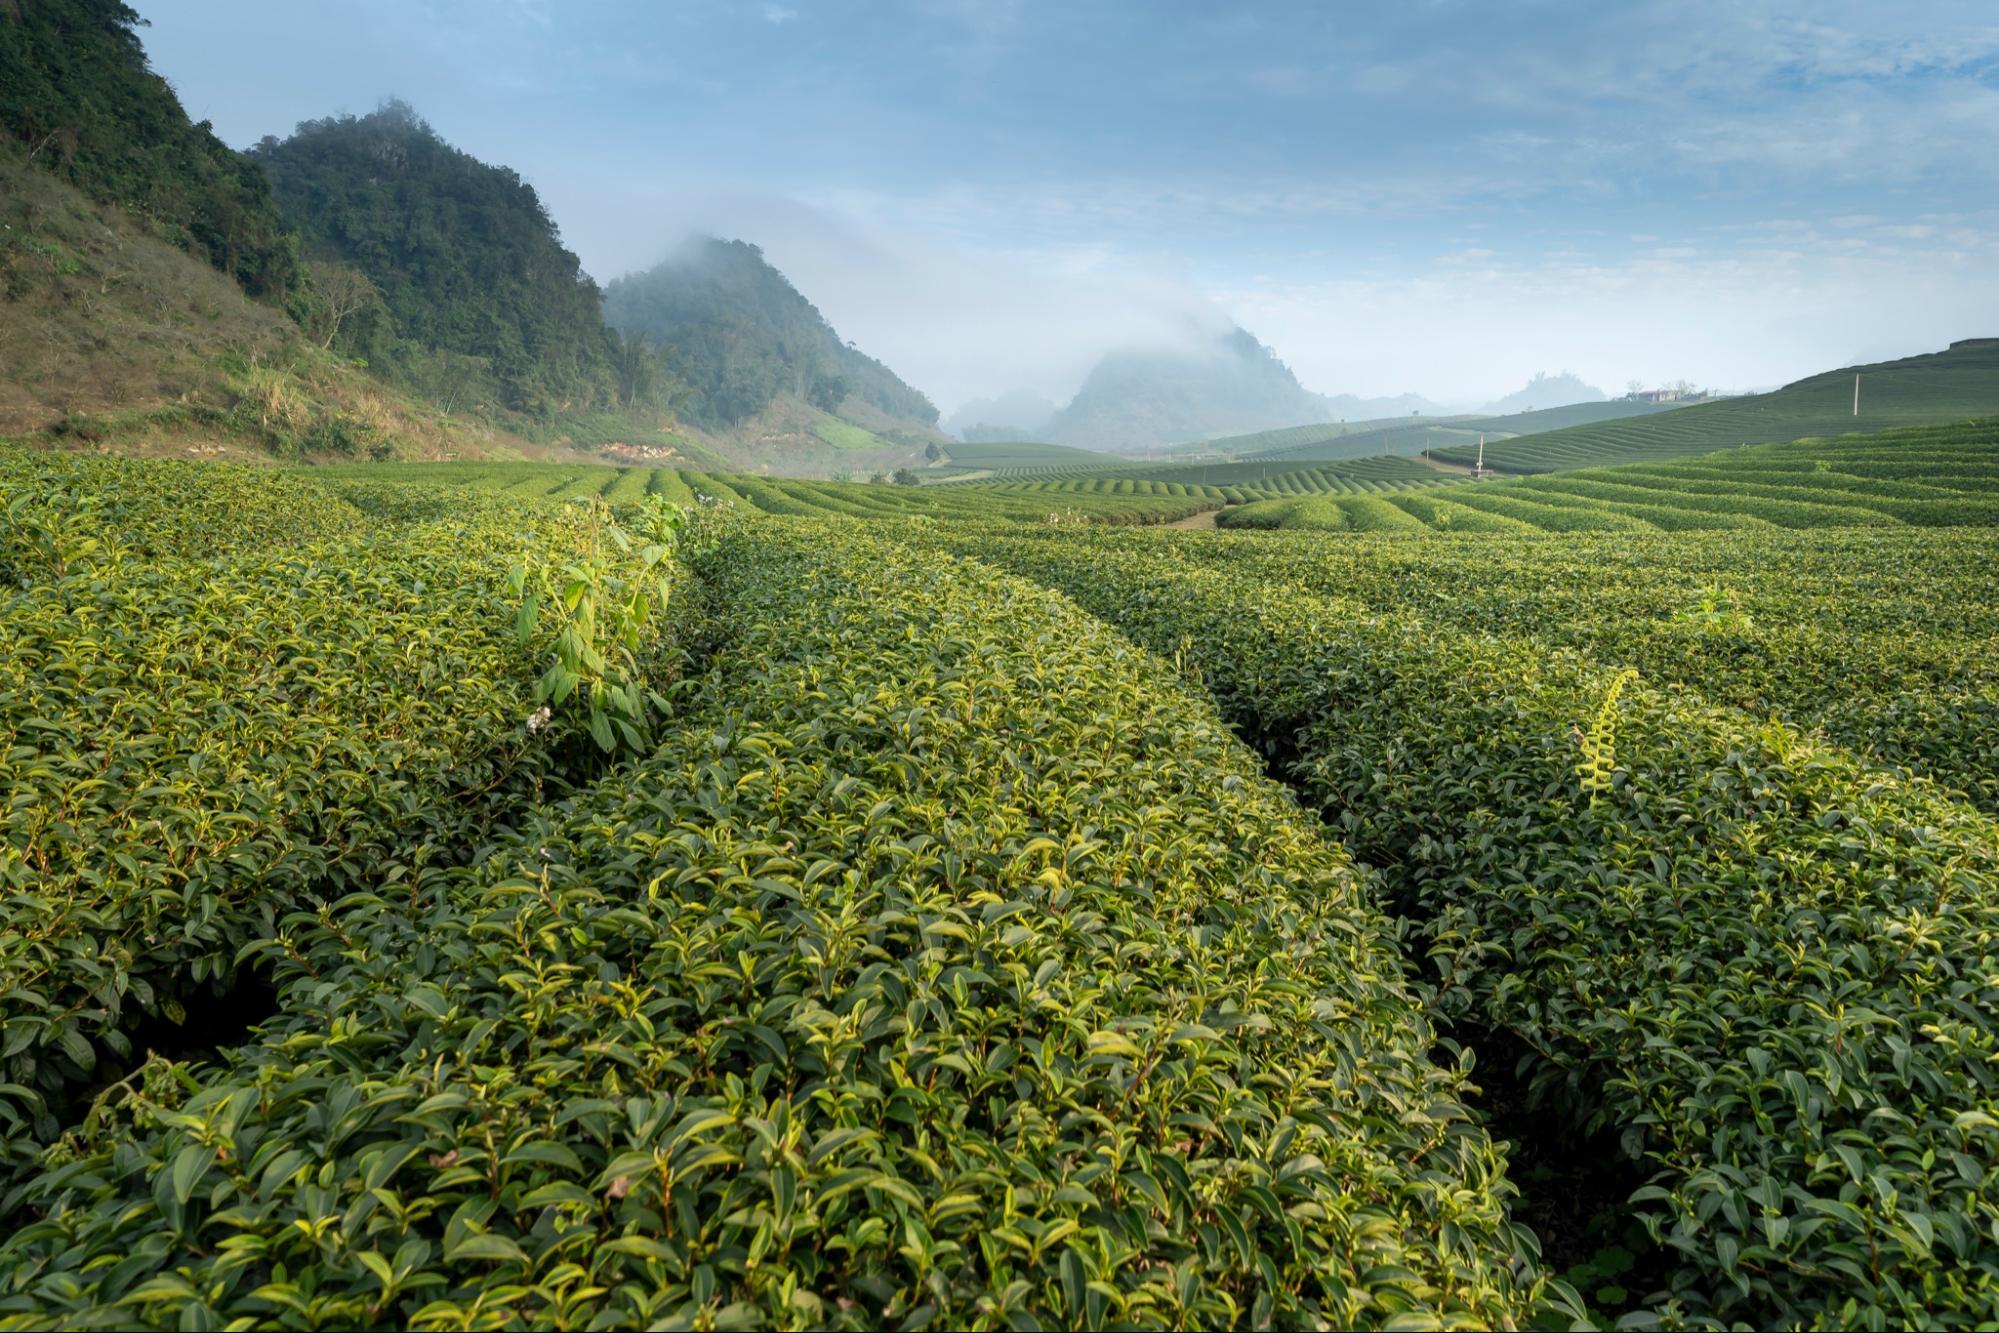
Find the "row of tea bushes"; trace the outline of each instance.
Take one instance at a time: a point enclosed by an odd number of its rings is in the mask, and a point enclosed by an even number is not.
[[[583,541],[590,516],[573,509],[469,503],[447,517],[376,514],[276,473],[101,460],[75,466],[30,455],[9,459],[0,482],[58,529],[117,531],[116,539],[0,595],[0,631],[11,669],[0,682],[0,1141],[15,1166],[55,1131],[69,1093],[111,1080],[135,1057],[129,1036],[144,1019],[182,1024],[190,1002],[231,985],[243,946],[273,933],[284,914],[365,886],[420,879],[431,862],[466,856],[496,818],[563,770],[568,725],[531,726],[535,661],[517,648],[505,576],[518,551],[563,551]],[[202,497],[228,495],[229,523],[219,524]]]
[[[352,527],[358,515],[307,479],[273,469],[190,463],[141,464],[119,458],[53,453],[0,444],[0,588],[31,586],[114,558],[194,557],[337,537]]]
[[[1712,533],[1627,544],[1607,536],[1554,545],[1543,541],[1329,542],[1300,535],[1137,544],[1110,533],[1097,538],[1158,559],[1181,559],[1363,602],[1374,611],[1410,610],[1427,621],[1524,637],[1697,688],[1712,701],[1821,732],[1839,745],[1953,786],[1988,812],[1999,813],[1999,661],[1991,647],[1999,632],[1999,533],[1965,529],[1923,532],[1846,530],[1805,533]]]
[[[1281,583],[1130,554],[1109,544],[991,537],[954,544],[1052,586],[1200,676],[1239,728],[1269,743],[1359,856],[1381,867],[1429,953],[1446,1015],[1508,1029],[1540,1056],[1531,1077],[1563,1103],[1616,1130],[1653,1176],[1634,1201],[1678,1262],[1665,1313],[1761,1326],[1986,1326],[1999,1316],[1999,979],[1999,825],[1927,787],[1907,785],[1790,731],[1526,640],[1445,629]]]
[[[1999,533],[1967,530],[1835,530],[1654,536],[1636,544],[1614,536],[1580,536],[1559,544],[1538,540],[1327,541],[1307,534],[1180,535],[1091,532],[1088,540],[1160,562],[1184,562],[1361,602],[1374,612],[1412,612],[1428,622],[1525,638],[1639,670],[1649,681],[1686,683],[1715,702],[1812,730],[1870,759],[1951,785],[1989,813],[1999,813],[1999,664],[1990,647],[1999,630]]]
[[[654,754],[540,815],[414,909],[393,883],[284,920],[282,1013],[219,1067],[154,1078],[117,1103],[25,1195],[39,1217],[0,1243],[0,1322],[9,1327],[407,1326],[412,1327],[1519,1327],[1564,1293],[1535,1278],[1531,1241],[1507,1220],[1503,1159],[1462,1107],[1463,1070],[1431,1059],[1433,1036],[1354,870],[1170,671],[1040,588],[833,523],[764,522],[720,536],[700,564],[732,633]]]

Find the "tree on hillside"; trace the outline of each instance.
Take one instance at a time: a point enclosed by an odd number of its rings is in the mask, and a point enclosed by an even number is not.
[[[907,467],[897,468],[893,475],[893,484],[908,486],[915,486],[920,484],[920,478],[915,471]]]
[[[813,406],[828,412],[834,412],[850,393],[849,383],[842,375],[821,373],[814,376],[807,394],[807,401]]]
[[[932,442],[925,448],[925,456],[927,460],[934,463],[940,461],[943,457],[943,451],[937,443]]]
[[[310,262],[314,300],[305,322],[306,331],[323,348],[331,349],[352,321],[377,313],[386,320],[387,313],[379,292],[366,275],[348,265],[329,260]]]

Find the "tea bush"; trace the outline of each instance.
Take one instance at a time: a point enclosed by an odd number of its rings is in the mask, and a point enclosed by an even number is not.
[[[1999,1064],[1992,1059],[1999,984],[1999,825],[1923,784],[1908,785],[1781,725],[1759,721],[1533,642],[1445,629],[1285,584],[1129,554],[1108,543],[990,537],[952,544],[1051,585],[1197,673],[1240,729],[1268,743],[1359,856],[1377,865],[1418,929],[1450,1017],[1505,1027],[1538,1054],[1530,1075],[1547,1094],[1622,1135],[1627,1151],[1654,1174],[1635,1201],[1679,1265],[1665,1307],[1698,1319],[1774,1324],[1980,1326],[1999,1316]]]
[[[0,594],[0,633],[12,668],[0,682],[0,917],[0,1138],[14,1161],[55,1132],[63,1098],[132,1058],[128,1033],[141,1015],[179,1021],[184,1001],[233,977],[240,951],[288,912],[470,855],[496,818],[562,772],[573,725],[530,731],[535,663],[514,647],[505,571],[516,552],[572,550],[590,538],[587,515],[474,505],[446,519],[398,525],[290,478],[186,466],[8,456],[5,510],[67,537],[70,553],[55,562],[7,548],[26,585]]]
[[[210,1070],[160,1070],[123,1090],[22,1195],[35,1217],[0,1243],[4,1326],[817,1327],[1513,1327],[1574,1302],[1534,1277],[1530,1241],[1506,1220],[1502,1158],[1462,1108],[1463,1068],[1430,1060],[1432,1033],[1400,974],[1392,937],[1349,865],[1163,666],[1030,584],[873,537],[852,523],[762,523],[696,543],[729,639],[652,754],[542,813],[414,904],[389,882],[283,918],[267,952],[284,979],[281,1014]]]
[[[1088,539],[1169,568],[1182,562],[1358,601],[1375,612],[1404,611],[1434,623],[1576,649],[1603,663],[1634,666],[1648,681],[1692,686],[1712,701],[1818,733],[1868,759],[1946,783],[1989,813],[1999,813],[1999,658],[1990,649],[1999,632],[1999,534],[1990,529],[1781,531],[1767,527],[1755,532],[1658,534],[1636,543],[1614,534],[1576,536],[1561,543],[1505,540],[1491,534],[1419,542],[1320,538],[1304,534],[1146,534],[1094,531]]]

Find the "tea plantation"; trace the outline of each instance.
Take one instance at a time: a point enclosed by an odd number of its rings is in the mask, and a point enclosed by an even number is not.
[[[1731,449],[1670,462],[1566,470],[1529,478],[1370,497],[1291,495],[1252,500],[1220,516],[1220,526],[1365,532],[1384,531],[1644,532],[1724,529],[1990,524],[1999,516],[1999,476],[1992,467],[1999,420],[1987,418],[1963,423]]]
[[[1981,1328],[1999,1321],[1999,433],[1990,421],[1477,484],[1401,459],[1273,469],[1293,490],[1115,475],[913,488],[606,466],[455,464],[256,470],[0,450],[0,604],[13,671],[0,684],[0,1328],[854,1328]],[[1222,533],[1162,530],[1226,504]]]
[[[1767,392],[1681,407],[1651,415],[1581,424],[1486,445],[1485,465],[1510,473],[1540,473],[1566,468],[1652,460],[1806,437],[1944,424],[1999,412],[1999,338],[1964,339],[1939,352],[1824,372]],[[1476,457],[1475,441],[1437,450],[1438,456],[1468,466]],[[1856,375],[1860,381],[1857,413],[1854,396]]]

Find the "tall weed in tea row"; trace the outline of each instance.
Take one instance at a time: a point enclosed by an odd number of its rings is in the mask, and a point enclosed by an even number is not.
[[[649,713],[665,713],[666,700],[648,688],[641,660],[651,653],[655,617],[666,609],[673,588],[673,560],[685,514],[658,495],[644,495],[624,523],[614,517],[604,503],[597,500],[586,548],[558,565],[547,553],[529,553],[511,567],[508,585],[513,597],[522,598],[514,626],[519,645],[546,655],[549,663],[535,685],[534,704],[557,709],[576,696],[586,715],[589,734],[603,752],[643,750],[649,729]]]

